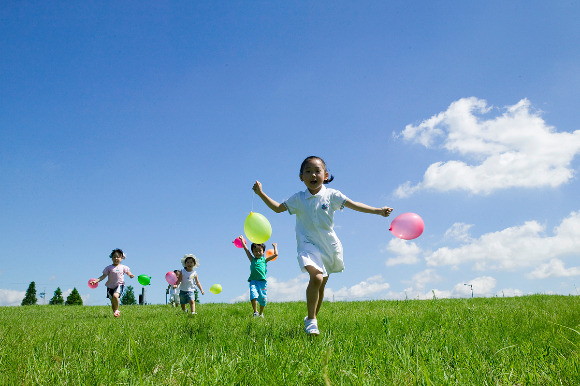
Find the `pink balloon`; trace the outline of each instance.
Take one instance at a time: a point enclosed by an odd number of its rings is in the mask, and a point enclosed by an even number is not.
[[[243,248],[243,245],[240,239],[238,238],[236,238],[233,242],[234,245],[238,248]]]
[[[414,213],[405,213],[398,216],[392,221],[391,226],[389,230],[397,237],[405,240],[409,240],[414,239],[418,237],[423,233],[424,227],[424,223],[421,217]]]
[[[92,289],[94,289],[98,287],[98,282],[95,282],[95,284],[90,283],[93,281],[97,281],[97,279],[95,278],[91,278],[88,283],[88,286]]]
[[[171,285],[175,285],[177,283],[178,279],[176,275],[173,271],[170,271],[166,273],[165,278],[167,282]]]

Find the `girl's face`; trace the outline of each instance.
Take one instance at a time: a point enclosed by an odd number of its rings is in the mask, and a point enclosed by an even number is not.
[[[257,245],[252,248],[252,252],[254,256],[254,257],[259,258],[264,255],[264,249],[260,246]]]
[[[195,262],[193,258],[187,258],[185,262],[185,268],[189,271],[194,268]]]
[[[122,256],[114,255],[112,257],[112,261],[114,266],[118,266],[121,262],[123,259],[123,257]]]
[[[314,195],[320,191],[324,181],[328,179],[329,175],[320,159],[311,159],[305,164],[301,174],[300,175],[300,180],[304,182],[310,193]]]

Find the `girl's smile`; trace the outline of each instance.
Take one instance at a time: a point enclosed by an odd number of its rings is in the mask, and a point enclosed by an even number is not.
[[[114,266],[118,266],[122,260],[123,258],[119,256],[113,256],[112,258],[112,262]]]
[[[325,168],[321,160],[317,159],[312,159],[306,163],[300,176],[300,180],[304,182],[310,193],[314,195],[320,191],[324,181],[328,179],[328,173]]]

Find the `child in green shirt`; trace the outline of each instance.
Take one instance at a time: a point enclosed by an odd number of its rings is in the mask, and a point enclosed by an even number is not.
[[[277,244],[273,242],[274,253],[266,258],[264,255],[266,248],[265,244],[258,244],[252,243],[251,248],[251,253],[242,235],[239,237],[247,256],[251,263],[250,268],[250,276],[248,279],[250,290],[250,300],[252,305],[254,317],[263,317],[263,311],[267,301],[267,281],[266,277],[267,273],[267,268],[266,263],[277,258],[278,254],[277,248]],[[260,305],[260,309],[258,313],[257,306],[258,302]]]

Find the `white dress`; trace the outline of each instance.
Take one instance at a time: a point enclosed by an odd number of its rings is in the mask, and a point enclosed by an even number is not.
[[[321,189],[315,196],[307,190],[296,193],[284,202],[289,214],[296,215],[296,230],[298,261],[302,271],[306,271],[305,267],[310,265],[322,272],[324,277],[331,273],[342,272],[344,268],[342,246],[334,230],[334,211],[343,209],[348,198],[338,190],[327,188],[323,185]]]
[[[184,267],[181,272],[182,275],[182,279],[179,286],[180,291],[191,292],[195,290],[196,289],[196,285],[194,279],[197,275],[196,271],[194,271],[188,272]]]

